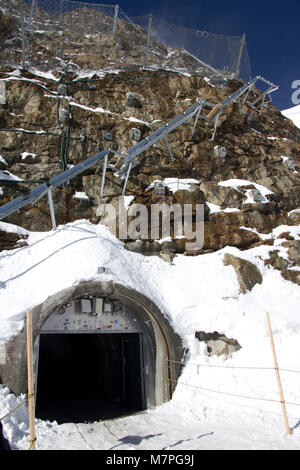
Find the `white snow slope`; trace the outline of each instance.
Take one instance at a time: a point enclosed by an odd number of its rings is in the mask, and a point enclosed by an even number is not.
[[[286,117],[292,120],[297,127],[300,128],[300,105],[299,105],[292,107],[292,108],[281,111],[282,114]]]
[[[172,265],[157,257],[147,257],[125,250],[124,245],[111,234],[106,227],[81,220],[59,227],[56,231],[37,233],[29,232],[29,246],[0,253],[0,342],[5,342],[23,328],[26,310],[44,301],[47,297],[82,281],[100,279],[112,279],[151,298],[164,313],[189,349],[187,361],[171,401],[155,409],[122,419],[86,424],[67,423],[60,425],[36,419],[37,449],[281,449],[299,449],[300,427],[300,319],[299,315],[300,287],[283,279],[278,271],[264,265],[263,260],[268,257],[269,246],[261,246],[244,252],[230,246],[215,253],[194,257],[176,256]],[[236,275],[232,266],[223,266],[224,253],[230,253],[253,262],[263,273],[263,282],[244,295],[240,294]],[[205,344],[194,338],[195,330],[210,332],[216,331],[238,340],[242,348],[230,358],[208,356]],[[23,406],[10,416],[3,420],[4,432],[15,449],[28,449],[28,422],[26,406]],[[265,317],[266,310],[270,315],[281,374],[292,435],[287,437],[285,433]],[[0,386],[0,418],[24,399],[11,394],[7,388]],[[280,233],[289,231],[299,240],[300,227],[279,227],[271,235],[282,257],[287,257],[286,249],[280,245],[285,240],[276,238]],[[20,231],[16,227],[0,223],[1,229]],[[96,274],[100,266],[108,268],[104,274]]]

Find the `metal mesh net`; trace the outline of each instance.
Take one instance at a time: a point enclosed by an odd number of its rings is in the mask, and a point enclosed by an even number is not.
[[[116,5],[94,4],[63,0],[0,0],[0,65],[27,68],[35,68],[46,71],[55,69],[60,65],[68,63],[69,70],[77,71],[90,69],[99,70],[112,65],[129,65],[167,67],[201,71],[205,73],[209,70],[227,75],[238,72],[240,77],[247,81],[251,76],[249,59],[246,44],[241,48],[242,38],[238,36],[227,36],[181,27],[152,16],[145,16],[130,18]]]
[[[238,65],[238,59],[240,54],[242,42],[242,37],[216,34],[205,31],[196,30],[169,23],[161,19],[154,17],[152,23],[152,38],[166,46],[169,50],[172,49],[171,53],[176,54],[176,49],[180,49],[186,52],[186,56],[194,57],[194,59],[198,59],[199,63],[206,64],[218,71],[225,74],[230,73],[235,73],[238,67],[240,72],[240,76],[246,80],[250,79],[250,63],[246,61],[248,57],[246,45],[244,45],[243,59]],[[178,57],[178,61],[182,63],[182,66],[188,66],[188,57],[181,56],[177,50]]]

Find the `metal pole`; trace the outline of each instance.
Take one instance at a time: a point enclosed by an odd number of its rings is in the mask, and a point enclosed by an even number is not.
[[[28,30],[31,26],[32,21],[36,5],[36,0],[32,0],[32,2],[30,12],[29,18],[27,26],[27,28]]]
[[[108,154],[106,154],[104,158],[103,170],[102,177],[100,193],[100,198],[102,201],[103,197],[104,189],[105,180],[107,165],[108,158]]]
[[[116,6],[115,4],[114,15],[113,30],[112,34],[114,38],[115,36],[115,35],[117,27],[118,14],[119,10],[119,5],[117,4]]]
[[[214,141],[216,133],[218,122],[220,113],[219,115],[218,113],[215,119],[215,121],[214,130],[212,136],[210,140],[213,141]]]
[[[64,28],[62,14],[63,16],[63,0],[59,0],[59,6],[58,17],[57,19],[60,30],[63,30]],[[62,47],[63,49],[63,46]]]
[[[175,160],[170,146],[168,140],[166,136],[163,137],[166,145],[168,149],[169,153],[170,156],[172,161],[174,161]]]
[[[123,188],[122,192],[122,196],[126,195],[125,194],[126,187],[128,182],[129,175],[131,170],[132,164],[132,162],[130,162],[128,169],[128,171],[126,175],[126,177]]]
[[[150,42],[151,37],[152,19],[152,14],[149,15],[148,27],[147,40],[145,56],[145,61],[144,65],[147,66],[148,64],[148,57]]]
[[[196,128],[197,123],[202,110],[202,105],[201,105],[196,115],[196,116],[193,127],[192,135],[194,135]]]
[[[242,55],[246,40],[246,34],[244,33],[242,37],[241,42],[240,49],[238,57],[236,70],[234,76],[234,78],[239,78],[240,71],[240,67]]]
[[[51,189],[48,189],[48,200],[50,211],[51,218],[52,224],[53,231],[54,230],[56,230],[56,224],[54,208],[53,204],[52,193]]]

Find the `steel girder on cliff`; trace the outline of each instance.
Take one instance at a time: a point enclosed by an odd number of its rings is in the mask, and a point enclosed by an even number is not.
[[[167,135],[178,128],[181,125],[189,121],[195,116],[193,128],[193,135],[195,131],[198,119],[203,119],[207,121],[206,128],[214,121],[214,128],[211,140],[214,140],[219,117],[223,109],[233,102],[238,102],[240,107],[245,104],[261,112],[264,106],[268,104],[270,100],[266,100],[268,95],[272,92],[278,90],[277,86],[260,76],[257,76],[238,90],[228,97],[222,103],[216,104],[208,102],[205,98],[201,98],[198,102],[169,122],[144,139],[124,153],[117,152],[116,150],[110,149],[105,150],[95,155],[73,167],[48,180],[48,182],[40,185],[27,193],[5,204],[0,207],[0,220],[15,212],[28,204],[32,205],[47,194],[53,229],[56,230],[56,225],[54,209],[52,198],[52,189],[61,186],[93,166],[98,165],[97,171],[102,164],[103,168],[102,179],[100,193],[100,198],[103,198],[105,179],[108,162],[109,157],[115,154],[119,155],[124,161],[119,173],[124,179],[122,194],[124,196],[129,176],[132,169],[139,164],[137,156],[163,139],[167,146],[172,162],[174,159],[171,148],[167,139]],[[255,85],[259,80],[268,85],[267,91],[262,92],[255,91]],[[250,92],[258,96],[252,102],[248,100]],[[207,108],[212,108],[208,114],[200,114],[205,110],[207,113]]]

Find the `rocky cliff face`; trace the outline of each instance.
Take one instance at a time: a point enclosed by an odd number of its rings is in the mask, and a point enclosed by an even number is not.
[[[6,100],[0,107],[0,137],[1,205],[7,202],[60,172],[69,165],[75,165],[103,149],[111,148],[121,153],[188,108],[203,96],[212,103],[219,103],[243,85],[240,81],[228,79],[217,84],[209,71],[191,66],[189,73],[173,69],[146,69],[118,62],[120,37],[103,36],[96,41],[103,46],[97,49],[94,37],[88,40],[89,53],[77,54],[80,59],[79,67],[90,68],[106,67],[106,74],[92,73],[81,78],[72,66],[66,69],[49,62],[51,74],[24,71],[18,72],[6,66],[0,69],[0,78],[6,85]],[[272,230],[281,225],[298,225],[300,220],[300,131],[271,104],[260,113],[243,105],[241,112],[237,104],[231,104],[221,114],[215,140],[211,142],[212,128],[206,128],[204,120],[199,120],[194,134],[192,121],[181,126],[168,137],[174,157],[173,162],[163,140],[139,156],[140,164],[130,174],[126,194],[134,196],[134,202],[150,205],[158,200],[153,189],[147,189],[154,181],[169,178],[191,178],[196,181],[186,190],[167,189],[159,202],[186,204],[205,204],[205,239],[203,249],[190,254],[199,254],[217,250],[228,245],[244,249],[260,244],[274,245]],[[66,185],[53,191],[54,206],[58,225],[82,218],[88,218],[95,223],[101,222],[98,211],[100,199],[101,172],[93,168],[72,180]],[[47,197],[37,203],[9,216],[5,221],[33,230],[49,230],[51,226]],[[110,159],[105,185],[105,201],[116,204],[124,181],[113,171],[120,166],[120,158],[116,155]],[[152,242],[128,243],[128,248],[144,252],[165,252],[173,254],[186,251],[181,239],[159,245]],[[299,267],[299,243],[292,235],[286,234],[291,264]],[[54,51],[58,44],[50,42],[45,32],[39,36],[39,48],[47,44],[48,51]],[[277,261],[275,250],[269,261],[276,268],[287,271],[287,267]],[[215,146],[226,147],[226,157],[219,158]],[[108,70],[111,61],[119,66],[118,71]],[[135,60],[135,52],[127,50],[126,54]],[[228,180],[241,180],[238,185],[228,183]],[[86,38],[77,38],[83,47]],[[161,54],[168,53],[159,44]],[[293,275],[293,281],[298,282],[297,274]]]

